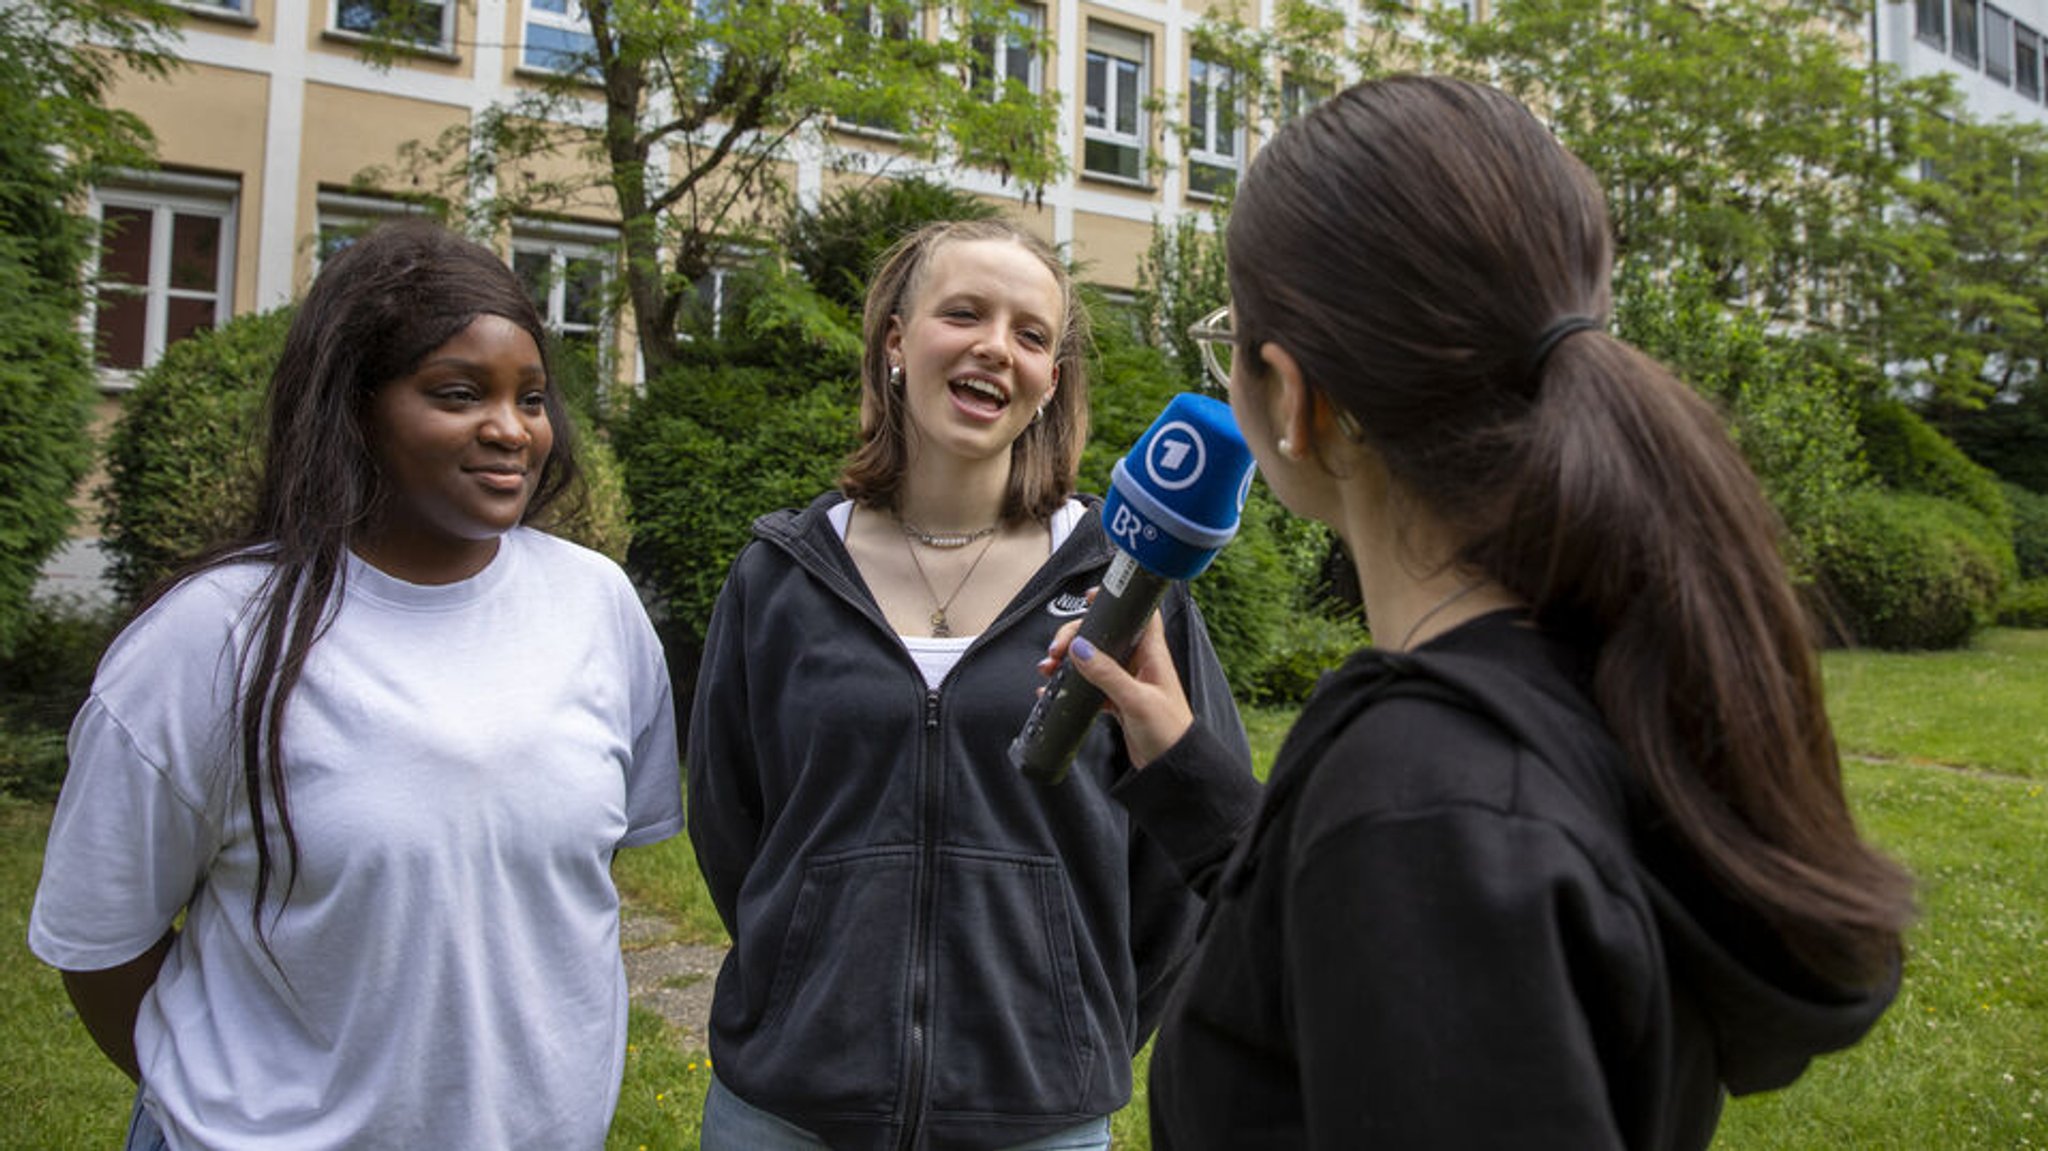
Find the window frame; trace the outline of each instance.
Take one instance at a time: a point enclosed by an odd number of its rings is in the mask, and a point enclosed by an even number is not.
[[[533,31],[536,25],[571,37],[580,37],[584,44],[575,51],[589,57],[594,53],[595,38],[580,0],[558,0],[566,11],[558,13],[536,7],[543,0],[522,0],[523,10],[517,68],[521,70],[593,80],[594,58],[589,59],[584,67],[571,69],[536,61],[533,57],[534,50]]]
[[[2014,91],[2023,97],[2038,101],[2044,99],[2044,76],[2043,39],[2039,31],[2021,21],[2014,20]]]
[[[440,14],[440,25],[437,39],[430,41],[403,36],[395,37],[396,42],[418,51],[451,56],[455,54],[455,19],[459,0],[405,0],[405,2],[422,6],[438,7]],[[382,6],[388,0],[328,0],[325,32],[330,35],[359,40],[368,38],[370,34],[364,31],[345,27],[342,22],[343,8],[349,5]]]
[[[1238,84],[1236,70],[1224,62],[1191,55],[1188,71],[1189,140],[1186,157],[1189,196],[1211,200],[1223,195],[1223,184],[1210,182],[1220,180],[1233,186],[1241,174],[1248,137],[1246,129],[1246,102]],[[1218,150],[1220,121],[1226,112],[1231,114],[1227,152]],[[1200,123],[1196,123],[1198,86],[1200,91]]]
[[[895,40],[902,43],[912,43],[924,37],[924,27],[908,12],[884,12],[885,5],[877,0],[865,0],[865,2],[839,5],[837,11],[848,35],[859,35],[870,41]],[[876,120],[869,120],[835,111],[832,117],[832,125],[837,129],[893,140],[903,137],[906,129],[899,124]]]
[[[550,333],[564,343],[579,342],[586,337],[596,352],[600,377],[608,380],[617,360],[617,324],[609,309],[602,305],[618,278],[620,234],[615,227],[572,222],[516,219],[514,223],[506,263],[518,276],[520,255],[544,255],[548,261],[547,298],[535,302]],[[598,268],[596,319],[571,321],[564,315],[570,278],[565,273],[572,263],[590,263]],[[522,286],[528,282],[520,275]]]
[[[1018,79],[1011,70],[1009,57],[1013,52],[1022,51],[1027,55],[1026,75],[1021,82],[1032,96],[1043,96],[1045,89],[1046,5],[1025,0],[1017,0],[1009,5],[1010,26],[1003,35],[976,39],[974,46],[978,58],[971,75],[971,83],[976,86],[986,83],[1005,82]],[[1020,45],[1014,27],[1027,29],[1030,45]]]
[[[1915,35],[1917,39],[1938,49],[1946,51],[1949,43],[1949,16],[1947,0],[1915,0]]]
[[[311,274],[316,277],[330,254],[326,239],[331,230],[347,229],[360,233],[390,220],[431,213],[425,205],[396,198],[320,189],[316,193],[316,215],[314,231],[310,241],[311,255]]]
[[[2015,50],[2013,31],[2015,20],[2009,13],[1993,4],[1985,3],[1980,7],[1983,53],[1983,70],[1986,78],[2009,87],[2012,81]]]
[[[1087,23],[1083,55],[1083,154],[1081,173],[1088,178],[1142,187],[1147,186],[1148,142],[1150,115],[1145,103],[1151,89],[1152,35],[1091,17]],[[1124,110],[1115,77],[1122,73],[1109,67],[1112,61],[1119,65],[1128,65],[1133,76],[1134,128],[1127,132],[1114,126],[1122,117]],[[1132,174],[1091,165],[1091,146],[1130,151]],[[1138,48],[1137,59],[1115,53],[1114,48],[1127,46],[1110,43],[1119,38],[1126,38]],[[1102,60],[1103,91],[1099,95],[1095,90],[1097,60]],[[1105,34],[1098,42],[1097,30]]]
[[[1979,67],[1982,59],[1981,38],[1982,21],[1979,0],[1951,0],[1950,11],[1951,56],[1974,69]]]
[[[174,340],[169,337],[170,304],[174,300],[213,300],[211,327],[216,329],[232,318],[239,211],[239,183],[216,178],[168,172],[123,172],[90,189],[89,209],[96,236],[87,270],[90,289],[79,323],[103,391],[132,390],[137,376],[158,362]],[[110,207],[150,213],[149,268],[138,293],[133,285],[110,285],[101,279],[106,209]],[[180,215],[215,218],[219,228],[213,285],[209,292],[172,285],[173,228]],[[141,361],[134,369],[102,365],[99,337],[100,300],[111,289],[117,295],[139,295],[145,300]]]

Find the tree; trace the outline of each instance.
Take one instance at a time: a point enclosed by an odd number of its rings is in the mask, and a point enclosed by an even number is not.
[[[1919,163],[1925,177],[1904,185],[1902,207],[1887,238],[1883,275],[1874,278],[1870,292],[1869,341],[1901,382],[1928,396],[1937,414],[1980,409],[1987,400],[2012,397],[2042,377],[2048,362],[2048,168],[2048,130],[2035,123],[1985,123],[1935,116],[1923,119],[1916,134],[1902,141],[1902,150]]]
[[[519,99],[491,108],[451,135],[411,148],[407,161],[485,230],[517,214],[561,212],[597,204],[620,219],[624,290],[650,376],[658,376],[677,359],[677,323],[696,286],[724,250],[771,233],[788,206],[787,163],[798,146],[844,159],[846,131],[898,158],[905,172],[941,165],[985,168],[1029,196],[1062,169],[1056,146],[1057,94],[1034,94],[988,67],[999,38],[1016,51],[1041,52],[1035,34],[1011,21],[1012,5],[1000,0],[972,0],[941,6],[917,0],[884,0],[865,4],[784,0],[582,0],[590,32],[588,47],[558,56],[559,72]]]
[[[0,329],[0,652],[11,648],[42,562],[65,539],[73,519],[69,496],[91,461],[91,445],[87,428],[93,392],[91,363],[75,325],[84,290],[80,275],[91,237],[85,221],[70,210],[76,198],[107,165],[147,163],[152,138],[136,116],[106,108],[103,96],[117,66],[159,76],[168,69],[159,38],[170,8],[150,0],[40,0],[34,4],[0,3],[0,313],[8,317]]]

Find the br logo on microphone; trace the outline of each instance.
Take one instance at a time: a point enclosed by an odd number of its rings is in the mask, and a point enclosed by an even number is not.
[[[1125,551],[1136,551],[1142,541],[1156,538],[1159,530],[1133,511],[1128,505],[1119,504],[1115,509],[1107,526],[1107,531],[1114,541],[1120,541]]]

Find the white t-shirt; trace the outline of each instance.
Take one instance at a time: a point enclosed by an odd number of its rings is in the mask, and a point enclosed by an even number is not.
[[[933,637],[898,635],[929,688],[937,688],[978,636]],[[1088,509],[1079,500],[1069,499],[1049,517],[1050,545],[1048,555],[1057,551]],[[853,503],[849,500],[829,508],[827,514],[843,542],[849,530]]]
[[[235,754],[234,665],[251,625],[249,603],[267,569],[255,562],[218,569],[183,584],[127,628],[110,648],[70,735],[71,765],[53,823],[28,937],[35,954],[60,969],[100,970],[138,957],[189,907],[185,925],[141,1007],[135,1036],[147,1105],[177,1148],[601,1148],[621,1083],[627,1004],[610,859],[616,848],[655,842],[679,830],[682,814],[671,690],[658,641],[623,571],[600,555],[532,530],[517,529],[478,576],[450,586],[409,585],[351,558],[343,604],[312,650],[284,721],[288,799],[301,856],[295,888],[281,907],[285,857],[272,818],[275,870],[263,913],[274,966],[250,926],[257,859]]]

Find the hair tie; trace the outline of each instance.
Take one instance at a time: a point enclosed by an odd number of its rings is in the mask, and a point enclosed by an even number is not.
[[[1563,340],[1580,331],[1603,329],[1604,325],[1599,320],[1583,315],[1571,315],[1559,319],[1550,324],[1537,339],[1527,361],[1525,376],[1533,388],[1540,383],[1543,369],[1552,352]]]

